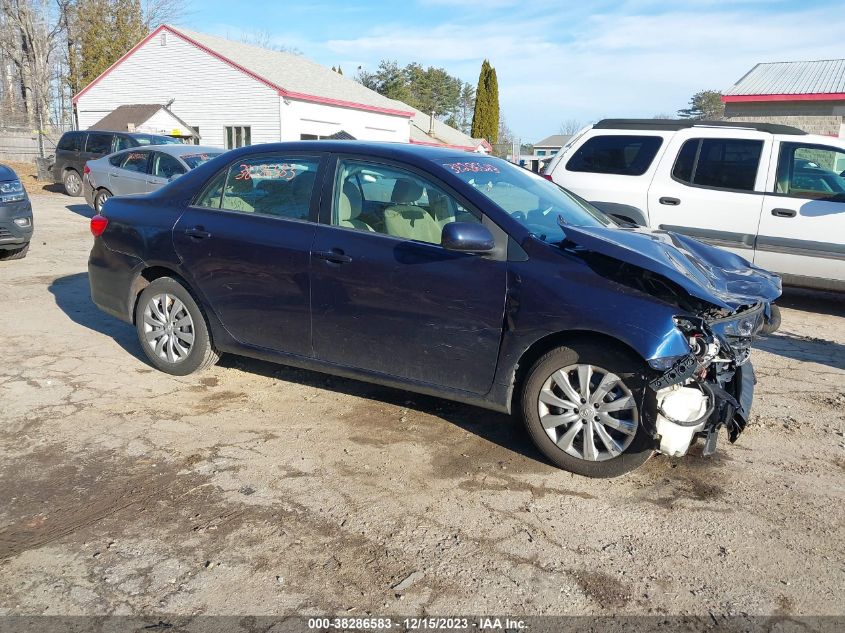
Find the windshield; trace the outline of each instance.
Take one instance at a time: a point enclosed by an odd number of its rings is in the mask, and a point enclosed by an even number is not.
[[[180,155],[180,158],[187,164],[190,169],[194,169],[206,162],[220,155],[223,152],[213,153],[207,153],[187,154]]]
[[[560,242],[566,237],[561,225],[588,226],[617,226],[612,220],[586,202],[570,194],[553,183],[529,171],[498,158],[473,156],[464,161],[451,160],[440,164],[501,208],[538,238],[550,242]]]

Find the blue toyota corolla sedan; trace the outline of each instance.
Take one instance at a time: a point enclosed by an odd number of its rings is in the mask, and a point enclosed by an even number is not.
[[[593,478],[619,475],[640,466],[654,451],[681,456],[700,437],[705,455],[712,453],[721,427],[733,442],[748,420],[755,378],[749,359],[750,345],[780,293],[779,278],[730,253],[669,232],[622,227],[584,201],[544,179],[500,159],[439,148],[344,141],[311,141],[253,146],[228,152],[148,195],[110,199],[90,223],[95,239],[88,266],[93,300],[101,309],[135,326],[143,350],[155,368],[182,376],[211,366],[224,351],[379,383],[520,415],[536,446],[557,466]]]

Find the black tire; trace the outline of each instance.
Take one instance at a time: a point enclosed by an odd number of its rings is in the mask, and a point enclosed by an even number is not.
[[[182,376],[201,371],[215,364],[219,359],[219,355],[214,349],[209,333],[207,321],[204,313],[188,290],[174,278],[162,277],[155,280],[141,292],[135,310],[136,329],[141,347],[153,366],[166,373]],[[184,334],[193,333],[193,341],[185,354],[174,362],[157,354],[155,349],[147,340],[148,331],[145,319],[145,313],[152,300],[161,295],[173,297],[182,303],[190,318],[191,323],[190,330],[185,329]],[[170,301],[171,308],[176,306],[176,301]],[[167,356],[166,344],[161,351]]]
[[[776,305],[771,305],[771,315],[770,319],[766,321],[760,331],[761,334],[767,336],[772,334],[779,330],[782,321],[780,308]]]
[[[24,246],[14,250],[10,250],[0,251],[0,260],[17,260],[25,258],[28,252],[30,244],[28,241]]]
[[[616,477],[632,471],[640,466],[654,453],[654,442],[644,426],[644,421],[649,419],[649,411],[643,411],[644,393],[646,387],[644,375],[646,367],[643,361],[624,349],[593,342],[585,342],[568,347],[559,347],[550,351],[537,360],[527,375],[522,387],[520,407],[524,423],[531,438],[539,450],[556,466],[573,473],[594,478],[605,478]],[[564,452],[550,436],[542,425],[538,403],[543,386],[558,370],[579,364],[585,364],[601,368],[619,377],[634,399],[639,422],[630,444],[618,455],[602,461],[592,461]],[[561,434],[575,424],[582,424],[580,419],[571,425],[559,427]],[[598,447],[600,440],[597,435],[593,435]],[[619,435],[623,442],[627,440],[623,435]],[[611,430],[614,436],[619,432]],[[598,373],[593,379],[598,380]]]
[[[103,204],[113,195],[110,191],[104,188],[99,188],[95,193],[93,202],[93,206],[96,213],[100,214],[102,211]]]
[[[73,169],[69,169],[64,172],[63,179],[63,184],[68,196],[77,197],[83,195],[83,190],[82,179],[79,173]]]

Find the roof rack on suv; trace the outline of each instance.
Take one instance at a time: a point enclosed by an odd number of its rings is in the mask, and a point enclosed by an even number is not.
[[[674,119],[604,119],[594,125],[593,129],[616,129],[657,130],[669,131],[685,129],[695,127],[725,127],[751,129],[772,134],[805,135],[804,131],[791,126],[776,124],[748,122]]]

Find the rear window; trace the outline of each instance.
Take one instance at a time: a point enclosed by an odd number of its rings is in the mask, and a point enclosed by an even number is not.
[[[177,144],[181,144],[181,141],[172,137],[157,135],[137,134],[133,137],[139,145],[156,145]]]
[[[124,154],[124,160],[121,165],[121,168],[128,171],[143,173],[147,173],[149,164],[150,152],[144,151],[135,151]]]
[[[671,173],[675,179],[687,184],[743,191],[753,191],[759,165],[763,144],[763,140],[739,139],[702,139],[689,139],[683,144]]]
[[[652,163],[662,143],[662,138],[658,136],[630,135],[604,135],[591,138],[578,149],[566,165],[567,171],[636,176],[644,174]]]
[[[113,135],[106,133],[89,133],[86,145],[86,151],[90,153],[103,155],[111,153],[111,150]]]
[[[63,135],[60,140],[56,149],[68,151],[81,151],[82,149],[84,138],[84,133],[76,132],[71,132]]]

